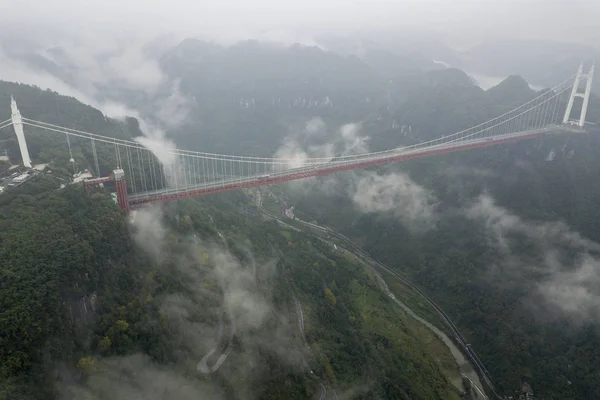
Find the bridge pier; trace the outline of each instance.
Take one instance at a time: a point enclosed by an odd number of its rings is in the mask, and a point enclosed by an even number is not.
[[[127,189],[125,175],[123,169],[117,169],[113,171],[113,175],[116,185],[116,189],[117,199],[119,207],[123,210],[129,215],[130,210]]]
[[[119,168],[112,172],[110,176],[106,177],[97,178],[91,179],[84,181],[84,186],[87,188],[110,182],[115,182],[116,189],[117,203],[122,210],[124,210],[128,215],[130,211],[130,207],[126,182],[124,170]]]

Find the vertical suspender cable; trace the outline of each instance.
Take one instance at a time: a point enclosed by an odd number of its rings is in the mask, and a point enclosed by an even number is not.
[[[73,173],[74,175],[76,174],[75,161],[73,157],[70,141],[69,135],[70,134],[66,133],[66,139],[67,141],[70,158],[69,161],[72,165],[73,169]]]

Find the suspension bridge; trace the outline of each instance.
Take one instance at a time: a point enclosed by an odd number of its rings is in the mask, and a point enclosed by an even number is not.
[[[0,123],[0,129],[13,125],[24,165],[31,168],[31,159],[29,155],[24,129],[65,135],[72,163],[74,162],[73,149],[77,147],[88,156],[84,159],[91,165],[96,177],[84,181],[85,187],[90,188],[114,182],[118,204],[125,211],[145,205],[171,202],[182,199],[330,174],[343,171],[373,167],[443,154],[535,138],[543,135],[579,131],[584,128],[594,71],[593,65],[586,74],[581,66],[576,74],[552,88],[539,92],[535,98],[495,118],[467,129],[435,139],[388,150],[356,154],[340,154],[330,157],[287,157],[255,157],[228,155],[169,148],[155,144],[146,138],[127,140],[79,130],[22,117],[14,99],[11,103],[12,114],[11,119]],[[579,118],[571,119],[575,98],[582,98]],[[100,165],[98,152],[103,154],[102,160],[108,160],[108,165]],[[566,105],[564,112],[561,108]]]

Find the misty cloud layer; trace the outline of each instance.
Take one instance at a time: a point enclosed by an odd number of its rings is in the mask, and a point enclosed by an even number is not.
[[[195,400],[199,399],[214,400],[221,399],[223,394],[216,390],[213,385],[194,378],[183,371],[155,364],[146,356],[137,354],[131,356],[110,358],[101,360],[97,370],[88,380],[85,387],[69,387],[66,392],[74,400],[129,400],[133,399],[158,400],[176,399],[181,400]]]
[[[172,142],[166,139],[165,130],[179,125],[184,122],[190,111],[192,101],[181,92],[179,80],[172,80],[164,72],[154,51],[144,42],[130,38],[124,42],[91,35],[83,35],[74,37],[64,38],[48,47],[38,48],[34,45],[27,47],[11,46],[9,42],[0,44],[0,79],[24,83],[55,91],[63,95],[71,96],[102,111],[107,116],[117,118],[128,116],[136,118],[140,123],[140,128],[146,137],[158,144],[151,149],[175,148]],[[157,155],[161,161],[164,159],[158,151]]]
[[[483,223],[491,246],[496,250],[501,257],[494,267],[493,274],[496,278],[507,279],[517,283],[525,276],[535,278],[535,293],[531,301],[536,305],[542,300],[547,310],[559,311],[563,315],[582,321],[600,321],[600,244],[589,240],[572,230],[563,222],[540,222],[526,221],[501,207],[488,195],[482,195],[466,212],[468,217]]]
[[[276,276],[277,260],[255,261],[250,243],[242,243],[240,249],[252,261],[245,265],[228,250],[225,242],[203,242],[196,235],[180,238],[178,250],[171,263],[166,259],[167,249],[177,240],[163,224],[164,216],[161,208],[147,208],[135,213],[134,241],[164,268],[173,264],[185,290],[167,295],[160,299],[161,324],[166,324],[174,353],[169,356],[176,361],[168,366],[158,365],[142,354],[99,359],[97,369],[83,386],[67,386],[63,389],[77,400],[139,399],[220,399],[224,396],[210,380],[196,379],[207,372],[197,366],[211,354],[228,354],[221,360],[219,378],[226,381],[240,399],[257,399],[252,383],[258,381],[265,372],[264,356],[276,357],[282,365],[302,366],[301,343],[294,334],[297,329],[294,319],[277,313],[271,300],[272,279]],[[215,238],[224,239],[219,233]]]
[[[360,124],[354,123],[349,123],[330,130],[321,118],[316,117],[307,121],[302,129],[293,132],[284,138],[282,144],[275,152],[274,157],[282,158],[290,161],[286,164],[288,168],[296,168],[308,165],[309,158],[318,158],[323,163],[333,159],[335,157],[355,154],[359,154],[368,152],[368,137],[360,135]]]
[[[329,195],[347,194],[358,210],[365,213],[376,212],[390,213],[406,226],[417,231],[431,228],[437,219],[436,212],[437,200],[433,194],[410,179],[408,175],[398,172],[381,174],[371,171],[346,171],[343,183],[337,175],[330,175],[319,178],[318,183],[314,180],[305,180],[289,183],[295,187],[306,189],[314,185],[318,185],[319,190]],[[276,153],[276,157],[291,158],[290,167],[302,167],[311,156],[332,159],[337,156],[360,154],[369,152],[369,137],[361,133],[361,124],[353,123],[345,124],[336,129],[329,129],[319,117],[307,121],[304,129],[285,138],[284,143]],[[319,145],[311,144],[317,139],[328,141]]]
[[[381,212],[390,213],[407,227],[419,230],[431,228],[437,219],[435,209],[437,200],[429,191],[412,181],[408,175],[401,173],[391,173],[380,175],[368,171],[355,178],[353,187],[349,191],[350,197],[359,210],[366,213],[373,212]]]

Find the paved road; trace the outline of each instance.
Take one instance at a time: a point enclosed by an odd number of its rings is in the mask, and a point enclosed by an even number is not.
[[[326,397],[327,391],[325,386],[321,383],[320,385],[321,389],[320,393],[319,400],[324,400]]]
[[[435,326],[415,313],[411,308],[396,298],[394,294],[390,290],[387,284],[380,275],[378,271],[374,269],[378,282],[383,291],[388,295],[388,297],[404,310],[408,314],[428,328],[446,344],[459,366],[464,375],[472,382],[479,392],[484,393],[479,389],[482,385],[476,372],[469,361],[455,344],[445,333]],[[452,381],[452,384],[460,390],[463,390],[462,380],[459,378]],[[484,395],[483,399],[488,400],[488,397]]]
[[[298,317],[298,321],[300,332],[304,342],[304,343],[308,342],[306,340],[304,328],[304,318],[302,308],[300,303],[295,294],[294,292],[293,295],[295,303],[296,311]]]
[[[233,349],[234,345],[233,341],[236,333],[235,321],[230,316],[229,333],[229,339],[224,351],[220,352],[219,356],[213,364],[209,366],[209,360],[213,359],[215,355],[219,353],[220,349],[220,344],[223,334],[223,324],[222,317],[222,313],[219,317],[219,325],[216,343],[214,348],[209,351],[201,360],[197,365],[197,370],[202,373],[207,374],[216,372],[226,360]],[[225,238],[217,228],[218,235],[221,239],[225,247],[227,248],[227,242]],[[210,222],[214,222],[212,217],[209,213]]]
[[[438,304],[413,283],[387,266],[375,260],[367,253],[362,249],[354,244],[350,239],[343,235],[328,228],[297,219],[294,221],[316,229],[342,240],[351,250],[357,253],[371,265],[380,269],[394,276],[399,279],[405,284],[422,296],[438,313],[442,319],[448,326],[454,335],[459,344],[477,366],[486,381],[488,385],[492,386],[492,380],[489,374],[471,347],[457,327],[449,317]]]
[[[316,358],[309,345],[305,335],[304,326],[304,316],[301,304],[296,295],[295,290],[294,283],[289,281],[287,274],[284,274],[284,277],[288,285],[290,286],[295,305],[295,309],[297,317],[299,330],[305,347],[307,351],[314,360]],[[319,400],[324,400],[327,395],[327,390],[325,385],[323,382],[319,382],[319,387],[318,396]],[[310,374],[314,375],[314,372],[310,366],[305,356],[304,352],[301,352],[301,356],[303,361],[304,366],[309,370]],[[284,224],[291,228],[299,231],[298,229],[287,224],[283,223]],[[337,394],[333,388],[331,388],[336,398],[337,398]],[[283,222],[278,219],[274,218],[281,223]]]
[[[228,343],[224,351],[221,352],[216,360],[212,365],[207,365],[209,364],[209,360],[214,359],[215,355],[219,353],[219,344],[221,339],[222,333],[222,326],[220,321],[219,333],[215,348],[211,349],[200,361],[197,366],[197,370],[202,373],[207,374],[213,373],[217,371],[222,365],[225,361],[233,349],[233,341],[236,331],[235,324],[232,320],[229,326],[229,338]]]
[[[387,266],[371,258],[371,256],[345,236],[328,228],[296,219],[299,222],[323,231],[341,240],[352,250],[359,254],[362,258],[369,262],[371,266],[376,267],[401,280],[405,284],[414,290],[430,304],[438,313],[442,319],[450,329],[454,335],[455,339],[462,348],[464,353],[469,357],[471,361],[477,368],[489,387],[494,390],[491,376],[471,346],[467,341],[454,323],[450,318],[438,304],[414,284],[410,281]],[[496,397],[500,398],[495,392]]]

